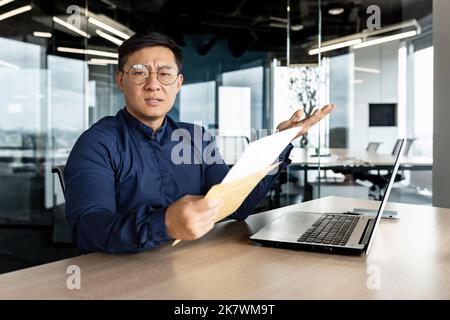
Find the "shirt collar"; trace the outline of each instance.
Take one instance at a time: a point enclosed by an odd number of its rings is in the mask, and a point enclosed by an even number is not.
[[[156,130],[156,132],[150,127],[143,123],[132,115],[133,114],[129,113],[126,107],[123,108],[123,113],[128,123],[134,127],[142,134],[147,138],[151,140],[157,140],[155,141],[161,142],[161,138],[162,138],[167,127],[167,116],[165,116],[163,123],[160,128]]]

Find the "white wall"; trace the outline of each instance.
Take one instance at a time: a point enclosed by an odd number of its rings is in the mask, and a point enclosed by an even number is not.
[[[369,142],[383,142],[379,149],[379,153],[390,153],[398,137],[398,127],[369,127],[369,103],[398,103],[398,53],[399,43],[395,41],[386,44],[359,49],[354,51],[354,56],[355,66],[370,68],[381,70],[379,74],[355,71],[354,80],[363,80],[363,83],[355,83],[354,93],[355,95],[354,101],[355,105],[353,112],[354,126],[350,128],[349,145],[350,149],[365,149]],[[397,119],[399,123],[402,119]]]
[[[448,17],[450,10],[450,1],[433,0],[433,35],[434,57],[434,115],[433,152],[433,205],[437,206],[450,208],[450,154],[449,150],[450,132],[450,66],[449,62],[450,52],[450,20]]]
[[[227,136],[245,136],[251,139],[251,88],[245,87],[232,87],[220,86],[218,92],[219,134]]]
[[[228,72],[222,73],[222,85],[232,87],[247,87],[251,88],[251,129],[258,129],[262,128],[263,108],[263,67],[255,67],[252,68]]]

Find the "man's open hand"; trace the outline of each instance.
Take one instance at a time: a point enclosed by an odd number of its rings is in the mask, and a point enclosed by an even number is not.
[[[280,131],[297,127],[301,127],[301,129],[294,139],[295,139],[304,134],[314,125],[326,116],[337,107],[333,104],[329,104],[321,108],[316,109],[310,116],[302,119],[304,112],[301,108],[294,113],[291,118],[287,120],[280,123],[276,128]]]

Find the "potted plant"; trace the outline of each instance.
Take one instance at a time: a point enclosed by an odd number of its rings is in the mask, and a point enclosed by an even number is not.
[[[318,95],[319,75],[317,67],[295,67],[290,69],[289,79],[288,83],[289,87],[291,105],[293,105],[297,110],[300,106],[304,110],[305,116],[309,116],[318,104]],[[308,137],[308,132],[301,137],[300,144],[301,148],[305,148],[309,145]]]

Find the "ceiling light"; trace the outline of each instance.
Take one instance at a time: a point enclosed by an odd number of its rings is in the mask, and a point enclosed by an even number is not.
[[[31,5],[27,5],[27,6],[20,7],[16,9],[9,11],[0,15],[0,21],[16,15],[26,12],[32,9],[32,7]]]
[[[328,13],[331,15],[339,15],[343,13],[344,12],[344,8],[339,7],[337,8],[332,8],[328,10]]]
[[[102,31],[97,29],[96,32],[98,35],[105,39],[110,41],[119,46],[123,43],[123,40],[121,40],[110,35]]]
[[[405,21],[375,30],[371,30],[365,29],[361,32],[323,42],[320,52],[324,52],[348,46],[351,46],[356,49],[400,39],[411,37],[421,33],[421,28],[415,19]],[[316,47],[314,47],[309,50],[309,54],[312,55],[317,54],[320,50]],[[410,31],[384,36],[381,35],[391,33],[398,30],[399,33],[403,30],[408,30]],[[375,38],[376,35],[380,38]],[[415,28],[412,31],[411,28]]]
[[[53,19],[53,21],[59,24],[76,33],[86,38],[90,38],[90,35],[84,31],[63,20],[59,18],[54,16],[52,19]]]
[[[9,3],[13,1],[16,1],[14,0],[1,0],[0,3],[0,7]]]
[[[291,25],[291,30],[294,31],[299,31],[303,29],[304,28],[303,25],[299,24],[295,24],[297,25]]]
[[[86,62],[89,64],[87,65],[93,65],[102,66],[106,66],[109,64],[104,63],[100,63],[91,61]]]
[[[126,40],[126,39],[130,38],[130,36],[108,25],[92,17],[88,17],[88,22],[93,24],[120,37]]]
[[[118,64],[118,60],[108,59],[103,59],[93,58],[88,61],[90,62],[96,63],[109,64]]]
[[[118,58],[118,54],[113,52],[103,51],[88,49],[73,48],[65,47],[59,47],[58,46],[57,51],[61,52],[72,53],[90,55],[94,55],[113,58]]]
[[[35,31],[33,32],[33,36],[38,37],[46,38],[50,38],[52,37],[52,33],[47,32],[43,32]]]
[[[353,79],[353,84],[362,84],[365,82],[361,79],[355,79],[354,81]]]
[[[325,52],[333,50],[351,46],[361,43],[362,41],[359,37],[358,39],[354,39],[346,41],[340,42],[339,42],[321,47],[320,50],[317,48],[313,49],[308,52],[309,54],[310,55],[314,55],[319,53],[319,51],[321,52]]]
[[[284,28],[285,30],[287,27],[288,19],[284,18],[274,17],[273,16],[269,17],[270,20],[277,21],[275,22],[271,22],[267,25],[270,27]],[[304,27],[303,25],[299,24],[293,24],[289,26],[292,31],[299,31],[303,29]]]
[[[353,47],[354,49],[358,49],[362,48],[392,41],[406,38],[411,37],[417,35],[417,31],[413,30],[411,31],[405,32],[388,36],[362,42],[362,43],[354,45]]]
[[[381,72],[379,71],[381,70],[372,68],[364,67],[359,67],[355,66],[354,69],[356,71],[364,72],[369,73],[379,74]]]

